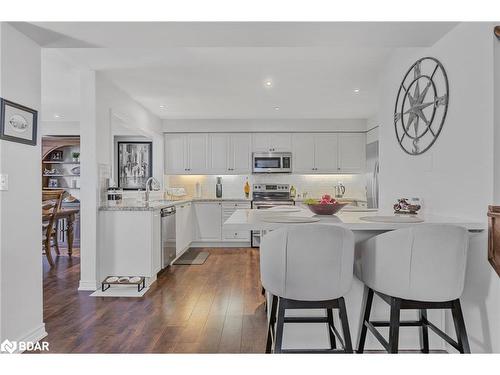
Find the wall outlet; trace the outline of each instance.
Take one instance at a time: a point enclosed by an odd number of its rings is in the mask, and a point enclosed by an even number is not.
[[[0,191],[7,191],[8,189],[8,174],[0,174]]]

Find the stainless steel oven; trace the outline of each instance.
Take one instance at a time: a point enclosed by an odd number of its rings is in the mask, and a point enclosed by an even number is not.
[[[282,205],[283,206],[287,206],[296,204],[290,196],[290,186],[287,184],[253,184],[252,203],[252,209],[266,209]],[[261,231],[251,231],[251,247],[259,247],[260,245]]]
[[[289,152],[256,152],[252,154],[252,169],[253,173],[292,173],[292,154]]]

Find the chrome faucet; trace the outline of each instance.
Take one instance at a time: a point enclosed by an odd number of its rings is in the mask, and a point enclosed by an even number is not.
[[[150,191],[152,190],[156,191],[160,190],[160,185],[159,181],[155,178],[154,177],[150,177],[146,182],[145,201],[147,205],[149,203],[149,199]]]

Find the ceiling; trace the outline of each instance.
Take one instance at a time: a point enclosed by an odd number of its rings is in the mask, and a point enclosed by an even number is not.
[[[56,48],[77,65],[91,68],[99,71],[135,99],[161,118],[240,118],[368,118],[376,111],[378,78],[389,56],[398,47],[425,47],[433,44],[457,24],[453,23],[373,23],[351,22],[321,23],[182,23],[50,23],[13,23],[14,26],[46,48]],[[266,87],[265,80],[272,80],[272,87]]]

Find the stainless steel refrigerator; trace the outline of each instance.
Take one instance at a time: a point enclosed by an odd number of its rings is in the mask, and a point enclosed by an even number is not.
[[[366,157],[367,175],[366,182],[367,204],[367,208],[378,208],[379,204],[379,178],[378,180],[379,172],[379,142],[375,141],[366,145]]]

